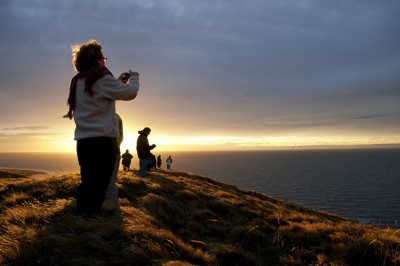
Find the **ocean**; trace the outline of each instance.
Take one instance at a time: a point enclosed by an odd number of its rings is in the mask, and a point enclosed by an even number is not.
[[[303,150],[268,151],[190,152],[167,152],[153,153],[157,156],[161,155],[163,159],[162,168],[166,168],[165,161],[170,154],[173,160],[172,169],[181,170],[206,176],[211,178],[237,187],[243,190],[251,190],[311,208],[324,211],[346,217],[367,224],[385,227],[400,228],[400,149],[391,149]],[[62,171],[80,171],[75,154],[65,153],[0,153],[0,167],[7,168],[21,168],[41,170],[52,173]],[[138,168],[138,159],[134,158],[131,167]]]

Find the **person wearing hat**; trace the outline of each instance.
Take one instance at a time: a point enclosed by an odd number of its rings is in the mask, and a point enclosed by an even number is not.
[[[149,133],[150,135],[151,129],[147,127],[146,127],[142,130],[138,131],[139,135],[137,139],[137,145],[136,147],[138,156],[140,161],[139,165],[140,167],[139,176],[143,178],[146,176],[147,165],[150,158],[150,151],[156,147],[156,145],[155,144],[149,145],[148,138]]]

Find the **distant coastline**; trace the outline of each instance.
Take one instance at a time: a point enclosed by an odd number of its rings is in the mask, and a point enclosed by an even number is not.
[[[1,168],[0,166],[0,178],[23,178],[28,177],[43,176],[48,175],[50,174],[46,172],[29,169],[25,169],[5,168]]]

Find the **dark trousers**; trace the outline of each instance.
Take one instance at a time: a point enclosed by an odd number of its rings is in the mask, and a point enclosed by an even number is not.
[[[81,171],[81,183],[78,188],[77,205],[77,211],[81,213],[90,214],[94,214],[99,213],[102,204],[104,200],[105,192],[108,186],[113,170],[117,153],[118,146],[114,138],[102,137],[98,137],[92,138],[77,140],[77,151],[78,159]]]

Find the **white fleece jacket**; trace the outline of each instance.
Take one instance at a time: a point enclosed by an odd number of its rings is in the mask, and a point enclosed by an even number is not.
[[[111,75],[107,74],[96,81],[92,87],[93,92],[92,96],[84,92],[84,79],[78,80],[76,90],[76,104],[74,112],[74,120],[76,125],[75,132],[75,140],[97,137],[117,137],[119,131],[115,113],[116,113],[115,104],[116,100],[133,100],[136,96],[139,90],[139,76],[134,75],[133,74],[126,85]]]

